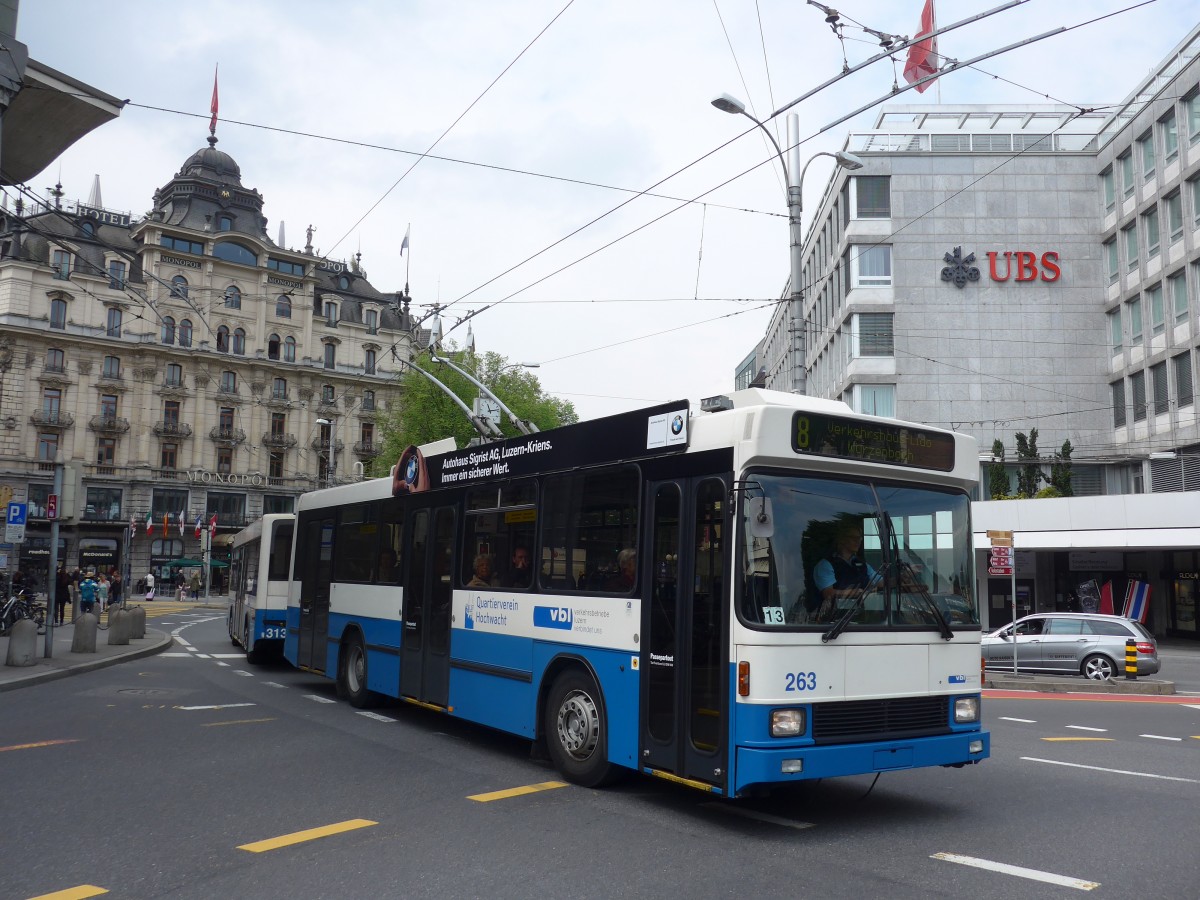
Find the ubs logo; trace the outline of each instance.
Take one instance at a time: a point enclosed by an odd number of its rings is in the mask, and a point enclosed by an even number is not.
[[[1056,251],[1046,251],[1039,256],[1032,251],[1019,250],[1015,251],[987,251],[989,277],[996,282],[1005,282],[1011,279],[1018,283],[1039,280],[1046,282],[1056,282],[1061,277],[1060,254]],[[980,270],[976,265],[976,253],[970,253],[964,256],[961,245],[944,254],[943,261],[947,264],[940,270],[941,281],[952,282],[961,289],[969,282],[978,282],[981,276]]]

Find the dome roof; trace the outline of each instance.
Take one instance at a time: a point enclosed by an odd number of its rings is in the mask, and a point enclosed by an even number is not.
[[[232,156],[215,148],[216,138],[209,137],[209,146],[196,151],[182,166],[179,175],[209,178],[222,183],[241,186],[240,168]]]

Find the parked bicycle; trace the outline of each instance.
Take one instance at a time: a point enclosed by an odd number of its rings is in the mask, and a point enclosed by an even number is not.
[[[11,594],[0,608],[0,634],[7,634],[15,623],[21,619],[31,619],[36,623],[40,631],[44,628],[46,620],[45,608],[42,604],[35,602],[28,592],[21,590]]]

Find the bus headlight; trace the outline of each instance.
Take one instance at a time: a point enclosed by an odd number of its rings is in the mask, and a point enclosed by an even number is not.
[[[806,710],[802,708],[773,709],[770,716],[770,732],[772,737],[790,737],[802,735],[806,729]]]
[[[955,699],[954,708],[954,719],[955,723],[970,723],[979,721],[980,709],[979,699],[976,697],[963,697]]]

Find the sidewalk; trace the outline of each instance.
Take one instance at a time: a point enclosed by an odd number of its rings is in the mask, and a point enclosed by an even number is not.
[[[74,636],[74,626],[71,622],[53,629],[53,654],[50,659],[44,658],[45,634],[39,634],[36,639],[37,662],[32,666],[18,667],[6,665],[9,641],[8,635],[0,636],[0,692],[58,679],[157,654],[169,648],[173,642],[171,635],[152,628],[153,618],[148,619],[145,638],[131,639],[128,645],[109,646],[107,642],[108,632],[105,627],[97,630],[96,653],[73,653],[71,649]],[[183,609],[185,605],[173,600],[137,602],[128,605],[142,605],[149,611],[165,610],[171,612]],[[229,599],[226,595],[209,597],[208,603],[187,601],[191,608],[228,609]],[[107,626],[107,613],[101,619],[101,626]]]

